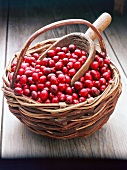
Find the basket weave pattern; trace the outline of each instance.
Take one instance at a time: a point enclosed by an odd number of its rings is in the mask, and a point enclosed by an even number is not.
[[[119,72],[115,65],[111,62],[110,66],[112,70],[113,75],[112,76],[113,78],[103,93],[97,97],[88,99],[84,102],[77,104],[70,105],[63,102],[58,103],[42,104],[35,101],[25,96],[15,96],[14,92],[10,82],[8,76],[11,71],[11,63],[15,60],[20,59],[20,53],[16,53],[12,60],[6,68],[3,76],[3,80],[4,84],[2,88],[4,95],[7,100],[8,105],[11,112],[22,122],[32,131],[38,134],[54,138],[61,139],[68,139],[78,137],[84,137],[88,136],[103,126],[108,120],[110,116],[113,112],[115,108],[118,99],[121,93],[122,87]],[[61,38],[56,38],[54,39],[49,39],[38,43],[31,47],[28,47],[24,54],[27,54],[37,52],[41,54],[46,50],[50,48],[54,43]]]

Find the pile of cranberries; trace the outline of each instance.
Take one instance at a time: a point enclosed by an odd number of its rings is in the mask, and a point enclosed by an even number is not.
[[[83,102],[88,98],[97,96],[101,94],[106,88],[109,82],[112,78],[112,73],[111,69],[109,65],[111,61],[107,58],[106,58],[104,53],[97,53],[94,60],[91,64],[88,71],[82,76],[81,76],[79,80],[75,82],[73,86],[70,85],[71,79],[86,61],[88,57],[86,51],[78,49],[75,44],[71,44],[67,47],[57,47],[53,50],[49,50],[47,56],[42,60],[38,59],[41,54],[36,53],[25,55],[18,73],[14,86],[14,93],[17,95],[24,95],[29,97],[38,102],[43,103],[52,103],[65,102],[69,104],[75,104]],[[12,77],[16,67],[18,61],[13,61],[11,67],[11,72],[9,75],[9,80],[12,81]]]

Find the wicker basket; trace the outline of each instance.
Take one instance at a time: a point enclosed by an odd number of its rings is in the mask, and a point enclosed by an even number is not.
[[[79,137],[84,137],[88,136],[94,132],[102,127],[107,121],[114,110],[118,99],[121,93],[121,84],[120,75],[118,70],[115,65],[111,62],[110,66],[112,70],[113,74],[112,76],[113,78],[103,93],[97,97],[88,99],[84,102],[77,104],[67,104],[63,102],[58,103],[44,104],[39,103],[25,96],[17,96],[14,94],[13,87],[17,73],[22,61],[24,55],[27,54],[37,52],[42,54],[46,50],[48,49],[61,38],[49,39],[42,42],[38,43],[31,47],[30,46],[31,42],[38,36],[48,30],[54,28],[58,26],[70,24],[80,24],[84,23],[91,27],[94,31],[98,32],[96,28],[91,24],[87,21],[83,20],[74,20],[69,22],[71,20],[66,20],[67,22],[62,22],[64,21],[54,23],[46,26],[42,28],[33,34],[28,40],[23,48],[20,53],[16,53],[12,60],[6,68],[3,76],[3,80],[4,84],[2,88],[4,95],[7,100],[8,105],[11,112],[32,131],[38,134],[46,136],[53,138],[62,139],[67,139]],[[13,78],[12,83],[9,82],[8,76],[10,72],[11,68],[11,64],[14,59],[18,59],[18,63]],[[106,51],[101,34],[99,34],[99,40],[102,51]],[[76,41],[79,48],[81,43]]]

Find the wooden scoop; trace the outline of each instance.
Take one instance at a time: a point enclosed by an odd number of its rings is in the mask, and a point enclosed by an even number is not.
[[[40,56],[40,59],[42,59],[46,56],[48,51],[52,49],[55,49],[55,47],[60,46],[60,47],[67,46],[72,43],[72,44],[76,44],[77,48],[84,50],[89,54],[88,58],[84,65],[82,65],[82,66],[73,77],[71,81],[71,85],[73,85],[75,81],[76,81],[87,71],[89,67],[91,62],[94,60],[95,52],[95,48],[94,43],[93,41],[97,38],[98,38],[100,45],[102,51],[106,53],[105,44],[104,46],[103,40],[100,34],[110,23],[111,21],[111,16],[107,13],[103,13],[93,24],[93,25],[87,21],[78,19],[77,20],[73,19],[69,20],[63,20],[62,23],[69,24],[76,24],[74,23],[84,24],[90,27],[86,32],[85,34],[81,33],[72,33],[64,36],[58,40]],[[61,20],[59,23],[60,24]]]
[[[78,48],[86,51],[89,55],[87,60],[85,63],[72,78],[71,83],[73,86],[73,83],[77,80],[88,70],[90,63],[94,60],[95,52],[96,52],[94,43],[93,39],[98,38],[101,50],[104,52],[106,52],[105,46],[101,35],[100,32],[101,32],[110,24],[111,20],[111,16],[107,13],[103,13],[95,22],[96,23],[92,24],[89,22],[85,20],[81,19],[69,19],[55,22],[45,26],[38,30],[33,34],[30,37],[27,41],[20,53],[19,56],[18,62],[12,79],[11,88],[14,88],[15,79],[17,75],[19,69],[23,59],[30,45],[35,38],[49,30],[62,26],[73,24],[84,24],[91,28],[84,34],[82,33],[74,33],[68,34],[62,37],[63,38],[58,38],[54,44],[52,45],[43,53],[42,54],[39,59],[44,59],[42,58],[46,57],[48,51],[55,48],[55,47],[60,46],[60,47],[67,46],[72,43],[76,45],[77,47]]]

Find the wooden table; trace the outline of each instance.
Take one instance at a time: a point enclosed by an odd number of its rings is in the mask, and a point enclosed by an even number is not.
[[[26,126],[22,124],[19,120],[10,113],[6,101],[3,97],[2,91],[0,91],[0,101],[1,105],[0,110],[0,150],[2,158],[20,158],[47,157],[80,158],[108,158],[127,159],[127,28],[127,16],[126,14],[122,17],[113,16],[113,20],[110,26],[105,31],[103,35],[107,50],[109,55],[119,69],[121,76],[123,86],[123,90],[114,112],[108,122],[99,130],[87,138],[81,138],[66,140],[56,140],[37,135],[29,131]],[[1,67],[0,76],[1,78],[5,67],[16,52],[20,50],[27,39],[32,33],[41,27],[55,21],[70,18],[82,18],[93,22],[102,12],[110,10],[111,1],[107,3],[107,7],[104,0],[98,0],[99,5],[94,1],[86,1],[82,0],[78,1],[67,1],[62,0],[59,3],[54,0],[47,1],[31,0],[22,1],[10,0],[0,0],[0,49],[1,61],[0,65]],[[76,26],[69,26],[48,32],[38,38],[35,42],[41,41],[48,38],[61,36],[74,31],[78,31],[85,32],[86,28],[80,25]],[[0,85],[2,86],[2,81],[0,81]]]

